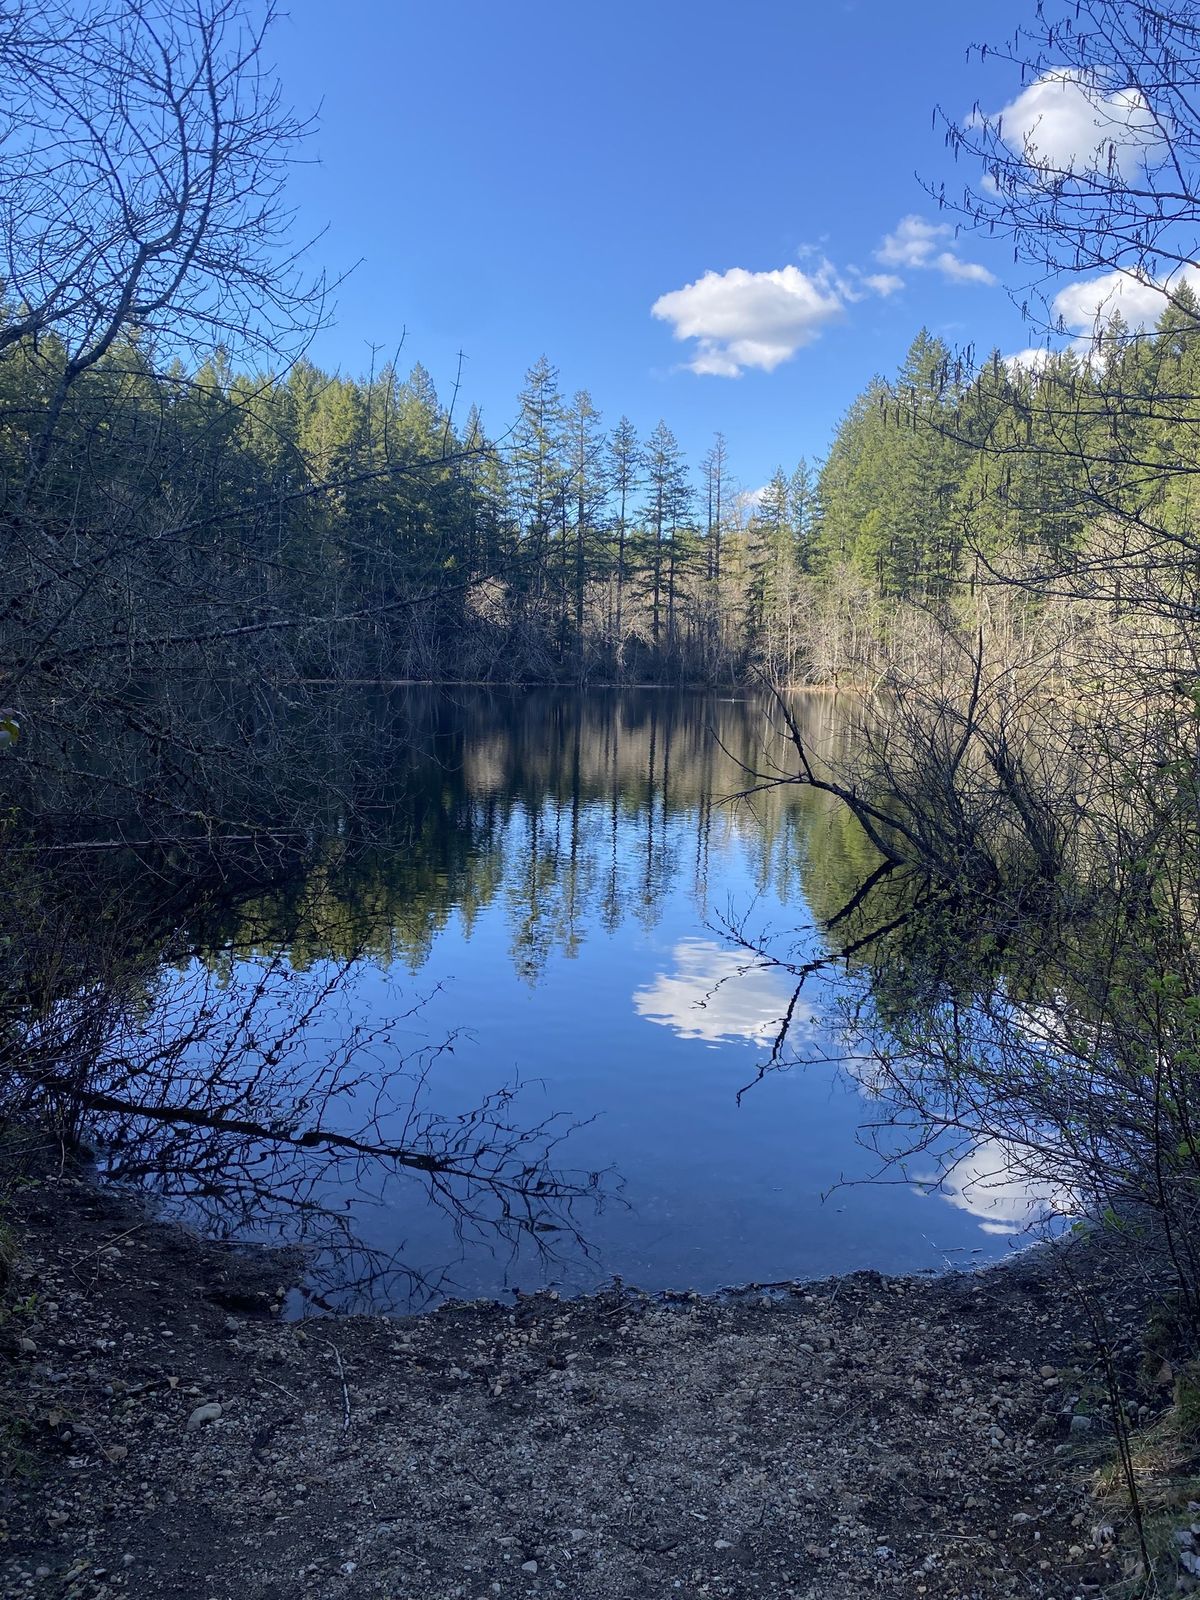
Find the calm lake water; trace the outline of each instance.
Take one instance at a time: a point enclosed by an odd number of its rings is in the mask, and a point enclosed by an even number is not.
[[[363,1243],[434,1283],[433,1295],[501,1295],[515,1287],[591,1288],[616,1275],[645,1289],[701,1289],[873,1268],[894,1273],[976,1263],[1013,1249],[1031,1202],[1005,1179],[995,1152],[984,1152],[933,1193],[916,1179],[867,1182],[879,1165],[862,1132],[881,1110],[861,1085],[870,1075],[838,1064],[847,1047],[836,985],[811,978],[794,1013],[791,1042],[807,1063],[753,1082],[793,994],[790,980],[733,945],[729,923],[810,954],[820,949],[811,924],[840,905],[872,858],[856,829],[821,797],[791,785],[739,802],[747,772],[787,758],[758,699],[649,692],[496,694],[399,690],[388,712],[406,729],[404,756],[386,799],[392,842],[352,857],[331,839],[327,864],[278,903],[247,907],[218,958],[234,978],[273,958],[311,983],[351,956],[332,1014],[308,1029],[380,1025],[424,996],[424,1005],[391,1029],[385,1051],[436,1043],[457,1030],[452,1050],[431,1062],[421,1105],[454,1115],[517,1079],[524,1085],[507,1116],[516,1125],[559,1113],[576,1124],[554,1159],[580,1172],[603,1171],[607,1203],[575,1211],[591,1254],[563,1235],[556,1258],[505,1248],[485,1227],[463,1231],[425,1197],[420,1181],[358,1165],[353,1176],[324,1174],[316,1187]],[[833,753],[854,736],[847,712],[829,695],[796,701],[815,747]],[[413,1286],[401,1273],[387,1272],[361,1291],[374,1304],[403,1309]],[[323,1280],[334,1304],[357,1303],[358,1289],[338,1288],[336,1253],[325,1255]],[[404,1110],[384,1111],[383,1128],[399,1137]]]

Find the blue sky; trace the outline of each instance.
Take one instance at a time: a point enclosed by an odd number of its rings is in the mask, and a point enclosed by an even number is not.
[[[405,332],[403,363],[424,362],[445,396],[464,350],[464,402],[479,401],[493,435],[508,426],[524,370],[543,352],[559,367],[565,392],[587,386],[609,424],[625,411],[644,433],[665,416],[695,462],[717,428],[727,434],[734,470],[747,488],[763,483],[775,465],[823,454],[839,417],[875,371],[892,372],[922,324],[954,343],[1015,350],[1029,342],[1003,284],[1021,280],[1003,243],[927,233],[940,219],[917,178],[963,184],[931,121],[936,102],[965,115],[975,100],[996,111],[1020,89],[1003,64],[966,59],[970,42],[1004,39],[1033,10],[1030,1],[852,0],[847,4],[626,0],[591,7],[523,0],[504,6],[465,0],[454,8],[370,0],[292,0],[271,47],[288,98],[299,111],[320,106],[319,127],[290,188],[301,234],[326,228],[315,258],[334,271],[360,263],[339,292],[336,325],[320,336],[312,354],[324,365],[363,371],[373,342],[388,355]]]

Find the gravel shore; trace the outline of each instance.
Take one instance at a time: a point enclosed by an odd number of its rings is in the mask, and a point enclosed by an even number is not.
[[[621,1289],[570,1302],[547,1296],[447,1306],[419,1319],[280,1320],[280,1265],[211,1245],[70,1174],[41,1183],[21,1198],[19,1259],[0,1336],[0,1417],[6,1466],[0,1532],[0,1592],[7,1595],[198,1600],[516,1600],[640,1600],[644,1597],[846,1600],[861,1595],[959,1596],[1096,1594],[1120,1577],[1123,1529],[1091,1496],[1095,1465],[1113,1452],[1089,1327],[1070,1279],[1048,1251],[1032,1250],[1000,1269],[931,1279],[886,1279],[872,1273],[719,1299],[644,1296]],[[1133,1376],[1145,1309],[1106,1281],[1104,1260],[1078,1246],[1090,1286],[1123,1344],[1132,1410],[1163,1404]]]

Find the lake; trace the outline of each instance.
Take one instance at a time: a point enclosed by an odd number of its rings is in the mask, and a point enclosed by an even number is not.
[[[353,1030],[372,1066],[327,1115],[349,1130],[365,1112],[390,1137],[428,1117],[458,1119],[499,1091],[502,1126],[516,1130],[556,1117],[553,1163],[580,1178],[572,1229],[547,1225],[523,1238],[494,1225],[494,1210],[431,1203],[426,1179],[365,1158],[306,1171],[305,1204],[335,1218],[344,1240],[312,1234],[311,1276],[323,1305],[401,1310],[451,1295],[489,1296],[549,1286],[575,1293],[619,1277],[651,1291],[812,1278],[869,1267],[896,1274],[980,1263],[1014,1248],[1037,1203],[1004,1173],[1003,1151],[981,1150],[933,1187],[934,1159],[881,1181],[868,1127],[881,1117],[846,1023],[846,975],[814,974],[791,1009],[787,1068],[759,1075],[794,996],[790,974],[757,959],[732,933],[801,961],[821,951],[816,924],[840,907],[873,861],[858,828],[824,796],[788,783],[739,799],[753,777],[787,772],[788,751],[762,698],[650,691],[497,693],[406,689],[370,692],[370,715],[388,724],[398,754],[374,803],[381,829],[365,844],[333,825],[312,866],[283,892],[246,902],[209,939],[204,956],[164,975],[158,1004],[178,1016],[203,984],[231,1014],[248,984],[305,1061],[335,1054]],[[160,1153],[154,1182],[210,1231],[284,1237],[309,1213],[274,1204],[269,1175],[225,1193],[218,1178],[172,1188]],[[850,706],[816,693],[793,702],[815,749],[834,756],[856,738]],[[316,987],[328,990],[320,1005],[286,1011],[282,998]],[[412,1060],[403,1094],[388,1097],[401,1060]],[[112,1170],[127,1177],[138,1163],[115,1156]]]

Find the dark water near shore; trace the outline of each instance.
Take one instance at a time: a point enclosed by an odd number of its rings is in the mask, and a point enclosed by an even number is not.
[[[933,1161],[871,1184],[879,1160],[863,1131],[881,1112],[866,1090],[870,1064],[841,1065],[850,1046],[836,982],[811,978],[793,1011],[790,1045],[806,1062],[752,1084],[792,998],[792,982],[730,941],[730,925],[801,956],[819,951],[813,921],[836,910],[871,863],[869,848],[844,816],[815,793],[784,785],[738,801],[749,768],[768,775],[786,766],[787,752],[755,698],[641,693],[494,695],[403,690],[409,738],[402,777],[387,797],[392,840],[346,862],[332,838],[325,870],[310,873],[284,899],[247,907],[212,960],[226,982],[252,977],[268,961],[312,984],[346,958],[334,1006],[307,1025],[309,1047],[336,1049],[338,1028],[370,1029],[424,1001],[371,1046],[385,1080],[391,1055],[456,1038],[428,1067],[418,1104],[454,1116],[518,1079],[523,1086],[506,1115],[514,1126],[558,1114],[574,1125],[553,1159],[578,1174],[597,1172],[608,1202],[574,1209],[587,1249],[564,1231],[547,1259],[429,1203],[421,1180],[358,1161],[352,1173],[323,1171],[309,1195],[334,1208],[358,1241],[445,1294],[489,1295],[553,1284],[564,1291],[591,1288],[615,1274],[645,1289],[689,1288],[817,1276],[869,1267],[895,1273],[973,1264],[1011,1250],[1030,1214],[1030,1197],[1004,1177],[1002,1151],[983,1151],[931,1191]],[[832,754],[855,738],[848,711],[829,695],[798,698],[798,713],[814,746]],[[361,1290],[364,1301],[397,1309],[409,1305],[413,1279],[388,1271]],[[333,1304],[360,1303],[352,1271],[324,1254],[321,1279]],[[379,1088],[372,1078],[336,1114],[349,1131]],[[378,1127],[398,1139],[410,1105],[380,1111]],[[263,1220],[243,1207],[243,1232]]]

